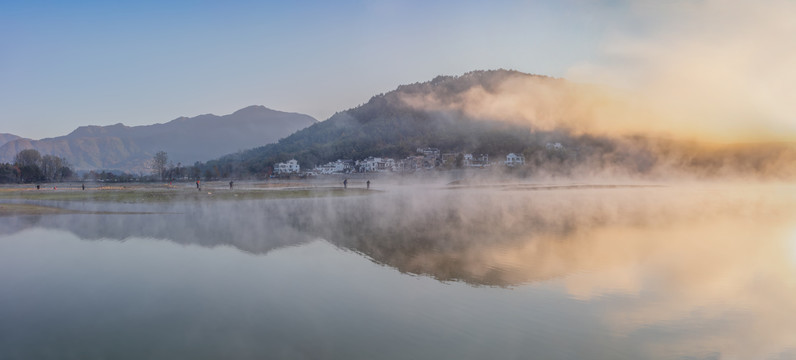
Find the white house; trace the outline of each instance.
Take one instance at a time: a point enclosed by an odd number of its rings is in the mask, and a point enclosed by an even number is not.
[[[292,159],[285,163],[277,163],[274,167],[274,172],[278,174],[284,174],[297,173],[300,171],[300,167],[296,159]]]
[[[388,158],[369,157],[359,161],[357,163],[360,167],[360,171],[365,172],[374,172],[393,171],[396,165],[394,159]]]
[[[524,156],[520,154],[511,153],[507,155],[506,160],[506,165],[510,167],[522,165],[526,162],[525,161]]]
[[[419,148],[418,147],[417,152],[422,154],[427,157],[438,158],[440,155],[440,150],[437,148],[433,148],[428,147],[424,148]]]
[[[353,168],[353,162],[350,160],[341,160],[339,159],[334,162],[330,162],[326,164],[315,168],[316,171],[322,174],[345,173],[350,172]]]
[[[476,158],[474,160],[473,165],[482,167],[489,166],[489,158],[488,154],[481,154]]]
[[[363,172],[372,172],[376,170],[377,166],[377,161],[382,160],[379,158],[369,157],[367,158],[362,160],[358,160],[357,163],[358,167],[359,167],[358,171]]]
[[[390,158],[383,158],[382,161],[377,164],[377,167],[379,171],[394,171],[396,168],[396,164],[394,159]]]
[[[473,154],[464,154],[464,158],[463,165],[466,167],[483,167],[488,166],[489,162],[487,154],[481,154],[477,157],[474,157]]]
[[[395,166],[397,170],[402,172],[413,171],[420,169],[422,169],[423,162],[424,156],[410,156],[405,159],[398,161]]]
[[[468,153],[469,154],[464,154],[463,161],[463,165],[467,167],[472,166],[473,162],[473,155]]]
[[[546,143],[545,147],[546,147],[547,150],[561,151],[564,150],[564,146],[561,143],[557,142],[555,143]]]

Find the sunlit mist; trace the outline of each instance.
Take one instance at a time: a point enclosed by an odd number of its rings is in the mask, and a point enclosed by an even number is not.
[[[796,240],[793,223],[796,200],[792,185],[696,184],[599,187],[573,184],[569,187],[519,184],[501,186],[385,185],[383,193],[365,197],[174,203],[146,205],[83,203],[71,207],[91,211],[148,210],[157,214],[123,215],[74,215],[3,218],[3,267],[32,267],[29,272],[4,273],[0,280],[48,271],[58,275],[65,265],[99,283],[88,286],[79,279],[52,274],[54,281],[71,283],[87,292],[94,286],[114,287],[101,273],[124,277],[127,297],[111,298],[113,308],[129,309],[138,306],[177,313],[174,331],[195,332],[198,337],[232,352],[260,349],[265,345],[239,332],[253,326],[276,330],[297,321],[305,335],[264,343],[285,350],[307,339],[339,339],[339,333],[364,335],[372,331],[357,319],[378,315],[381,332],[408,335],[403,317],[414,319],[411,326],[421,333],[443,326],[461,330],[450,334],[457,342],[491,338],[483,350],[495,355],[519,350],[552,355],[565,348],[587,352],[602,349],[622,350],[621,357],[610,353],[591,355],[590,359],[698,357],[759,358],[792,356],[796,329]],[[225,336],[209,337],[193,319],[228,326],[242,316],[248,319],[244,328],[234,327],[245,349],[230,349]],[[54,308],[64,289],[33,284],[4,295],[20,307],[32,290],[49,292],[46,308]],[[150,282],[157,284],[158,295],[183,299],[189,307],[179,311],[179,303],[143,303]],[[405,339],[413,347],[448,349],[446,342],[427,336]],[[347,351],[348,346],[310,350],[311,355],[322,356]],[[580,328],[600,336],[597,344],[579,335]],[[208,281],[224,283],[223,290],[212,291],[203,286]],[[56,252],[37,253],[36,244],[58,248]],[[103,337],[94,329],[83,329],[80,336]],[[44,231],[69,231],[82,241]],[[554,341],[538,334],[540,328],[554,333]],[[69,340],[74,336],[56,331],[50,335]],[[196,309],[193,294],[200,294],[202,307]],[[287,318],[274,318],[271,311],[287,312]],[[114,323],[125,321],[117,316],[105,315]],[[141,326],[154,326],[160,322],[148,319]],[[150,337],[142,332],[135,341],[145,341]],[[343,319],[328,320],[334,314],[346,314]],[[356,348],[377,351],[361,342]],[[459,356],[470,358],[465,346]],[[21,337],[36,336],[31,332],[21,332]],[[167,280],[179,278],[179,286]],[[136,265],[143,257],[147,266]]]
[[[604,54],[601,60],[584,62],[571,68],[567,78],[577,81],[595,82],[611,87],[624,89],[630,97],[654,111],[658,118],[641,118],[636,120],[650,129],[701,140],[731,142],[758,141],[796,141],[796,102],[792,96],[796,91],[796,71],[792,65],[796,60],[796,48],[791,35],[796,32],[796,24],[792,20],[796,14],[796,3],[785,0],[770,0],[751,2],[738,0],[724,1],[694,1],[659,2],[651,1],[632,2],[628,11],[638,22],[635,28],[617,28],[602,44]]]

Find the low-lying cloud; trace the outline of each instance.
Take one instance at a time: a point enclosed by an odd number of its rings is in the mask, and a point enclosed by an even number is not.
[[[507,75],[494,82],[446,92],[406,92],[400,95],[403,102],[414,108],[435,111],[459,111],[466,116],[528,124],[539,130],[565,129],[576,134],[611,135],[641,135],[720,143],[796,141],[796,42],[792,39],[796,31],[796,2],[784,0],[768,0],[752,2],[738,0],[722,1],[709,0],[664,2],[648,1],[614,5],[579,4],[600,7],[600,13],[616,15],[617,20],[601,45],[602,53],[598,59],[573,65],[566,76],[567,80],[538,76]]]
[[[737,0],[723,1],[709,0],[664,2],[646,1],[624,4],[629,9],[626,15],[634,25],[618,25],[604,43],[602,60],[573,66],[567,77],[573,80],[605,84],[622,88],[660,117],[663,122],[647,122],[650,130],[669,132],[676,136],[727,142],[762,141],[796,141],[796,61],[796,42],[792,39],[796,29],[796,2],[785,0],[766,0],[753,2]]]

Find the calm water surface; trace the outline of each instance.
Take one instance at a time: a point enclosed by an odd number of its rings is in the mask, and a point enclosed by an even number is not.
[[[439,189],[396,188],[368,197],[221,202],[205,201],[166,204],[42,203],[84,210],[147,211],[155,214],[15,216],[0,218],[0,359],[219,359],[441,359],[796,359],[796,187],[790,186],[697,186],[544,189],[522,187]]]

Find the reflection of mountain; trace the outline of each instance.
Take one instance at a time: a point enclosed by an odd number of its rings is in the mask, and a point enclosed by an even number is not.
[[[8,232],[15,232],[32,227],[56,228],[69,231],[86,240],[124,240],[135,237],[161,239],[188,245],[197,245],[210,247],[221,246],[231,246],[250,253],[263,254],[280,247],[300,244],[312,240],[307,235],[295,229],[285,225],[286,218],[278,212],[269,212],[264,204],[219,202],[210,204],[177,204],[167,209],[157,209],[153,214],[97,214],[42,216],[21,216],[0,218],[0,227]],[[263,216],[239,216],[231,215],[237,210],[244,214],[259,214]]]
[[[0,233],[36,226],[69,230],[86,239],[112,239],[122,241],[130,237],[151,237],[204,246],[231,246],[260,255],[284,246],[301,244],[318,237],[405,273],[422,274],[444,281],[459,281],[475,285],[511,286],[533,282],[545,282],[539,286],[522,286],[510,291],[444,286],[424,294],[428,281],[405,289],[419,290],[394,302],[377,303],[379,325],[395,326],[380,316],[386,307],[405,301],[413,306],[399,309],[399,316],[418,311],[392,340],[421,327],[414,321],[428,316],[435,332],[457,329],[509,338],[508,347],[544,331],[583,348],[582,338],[594,338],[594,349],[616,349],[593,358],[674,358],[694,354],[692,358],[793,359],[793,335],[796,331],[796,222],[796,192],[789,186],[712,187],[708,188],[584,188],[538,191],[479,189],[396,190],[372,196],[344,198],[169,204],[68,204],[69,208],[163,212],[155,215],[71,215],[39,217],[0,217]],[[349,271],[331,273],[353,278],[330,278],[326,272],[341,259],[362,263],[338,253],[325,267],[312,264],[329,253],[325,254],[301,251],[250,262],[259,263],[289,259],[292,266],[264,268],[301,270],[302,276],[287,275],[274,296],[285,301],[302,300],[291,291],[291,283],[318,277],[310,286],[310,298],[329,291],[316,303],[346,304],[342,307],[298,306],[298,312],[288,312],[284,323],[269,321],[280,325],[295,321],[295,314],[306,312],[310,327],[332,324],[336,331],[350,320],[348,309],[379,301],[370,292],[395,295],[395,289],[384,289],[400,276],[355,276],[354,271],[373,267],[346,267]],[[254,295],[234,304],[255,304],[240,317],[231,318],[235,326],[249,322],[249,313],[283,311],[256,294],[273,289],[256,283]],[[263,268],[244,266],[216,279],[245,278],[239,285],[248,286],[265,274],[240,271]],[[190,314],[219,314],[203,302],[175,302],[176,309],[198,304]],[[94,301],[117,305],[110,292],[83,292]],[[142,241],[147,253],[175,254],[173,246],[152,247]],[[345,322],[317,322],[321,312],[343,317]],[[230,288],[209,285],[201,272],[199,286],[223,293]],[[363,303],[336,300],[335,292],[347,294],[346,300],[361,298]],[[465,320],[454,327],[445,322],[446,316]],[[136,250],[138,246],[115,247],[112,253]],[[49,256],[34,261],[49,261],[53,248],[37,249]],[[60,307],[60,298],[49,304],[36,310]],[[164,280],[164,287],[174,287],[176,277]],[[221,296],[225,308],[231,295],[237,290]],[[200,258],[227,258],[222,252]],[[317,290],[318,282],[328,282],[332,285]],[[441,315],[437,312],[450,308],[456,310]],[[174,294],[168,293],[155,299],[167,299]],[[148,299],[152,296],[148,291],[139,291]],[[169,324],[180,317],[167,316]]]
[[[509,285],[534,280],[530,278],[518,279],[499,262],[478,255],[510,250],[522,246],[543,234],[563,235],[577,230],[575,225],[588,226],[582,214],[570,214],[561,218],[551,218],[537,208],[543,203],[518,202],[507,203],[495,199],[501,194],[485,190],[461,199],[462,192],[453,191],[435,192],[429,190],[410,194],[399,192],[365,197],[320,199],[172,204],[165,208],[145,209],[138,207],[134,211],[149,210],[164,213],[133,215],[89,215],[27,216],[0,218],[4,229],[20,229],[35,226],[68,230],[85,239],[107,239],[122,240],[132,237],[165,239],[179,243],[206,246],[232,246],[250,253],[263,254],[281,247],[302,244],[316,238],[322,238],[336,245],[365,255],[377,262],[394,267],[402,272],[428,275],[441,280],[459,280],[474,284]],[[104,208],[87,210],[120,210]]]
[[[461,281],[478,285],[508,286],[559,277],[585,270],[633,263],[649,255],[642,247],[661,248],[661,244],[646,239],[656,239],[664,243],[680,244],[689,238],[688,229],[706,226],[724,226],[728,216],[765,217],[769,222],[778,219],[792,206],[784,202],[763,212],[742,212],[743,191],[717,199],[711,192],[644,188],[582,189],[540,192],[477,190],[396,191],[367,197],[174,204],[152,210],[166,213],[147,215],[70,215],[0,218],[4,230],[37,226],[69,230],[84,239],[124,239],[138,237],[166,239],[179,243],[206,246],[233,246],[243,251],[264,254],[277,248],[305,243],[316,238],[322,238],[336,245],[365,255],[375,261],[408,273],[428,275],[443,281]]]

